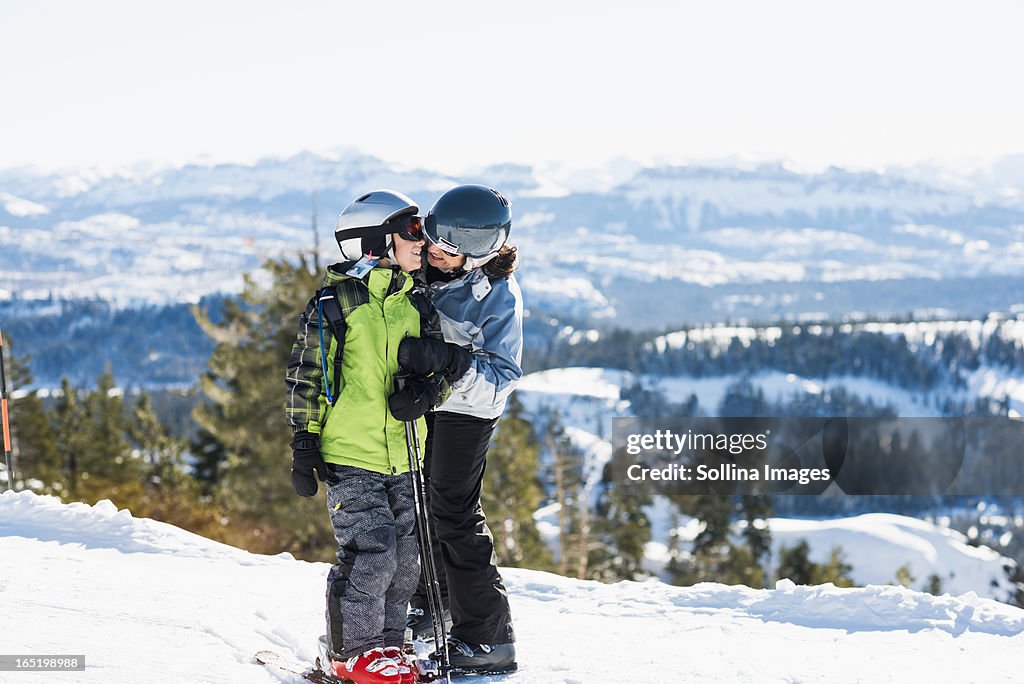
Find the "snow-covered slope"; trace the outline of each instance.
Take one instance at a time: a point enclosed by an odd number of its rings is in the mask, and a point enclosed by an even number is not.
[[[988,547],[969,545],[966,537],[958,531],[927,521],[894,514],[871,513],[857,516],[822,520],[809,519],[771,518],[766,521],[773,541],[767,564],[770,568],[777,567],[782,547],[792,548],[801,541],[807,541],[810,561],[821,564],[827,563],[833,548],[841,549],[843,561],[852,566],[850,577],[859,586],[897,584],[896,570],[904,566],[911,577],[910,588],[924,589],[933,575],[938,577],[942,591],[955,595],[974,593],[984,597],[1005,601],[1014,591],[1004,567],[1014,562]],[[667,544],[652,541],[646,548],[647,567],[654,572],[660,572],[668,560]],[[699,521],[691,519],[677,530],[679,540],[684,543],[692,541],[700,530]],[[655,532],[668,533],[658,525]],[[652,506],[652,513],[656,514],[658,506]]]
[[[655,582],[605,585],[526,570],[505,570],[517,628],[520,672],[511,679],[525,684],[703,681],[724,682],[966,681],[1017,682],[1024,665],[1024,611],[971,595],[935,597],[891,586],[843,590],[829,586],[799,587],[784,582],[773,591],[705,584],[683,589]],[[268,647],[302,660],[313,658],[315,640],[322,627],[322,587],[328,565],[296,561],[288,556],[259,556],[216,543],[159,522],[135,519],[104,501],[92,507],[24,493],[0,494],[0,632],[6,654],[85,654],[87,670],[51,676],[50,682],[289,682],[289,678],[252,663],[253,652]],[[0,681],[32,681],[32,674],[3,672]]]
[[[807,520],[774,518],[769,520],[775,559],[783,546],[793,546],[804,538],[811,548],[810,560],[820,563],[827,562],[831,547],[841,548],[847,561],[858,560],[851,574],[857,584],[876,584],[895,583],[895,570],[905,565],[914,579],[911,586],[917,588],[925,586],[932,574],[937,575],[945,592],[961,594],[973,591],[983,596],[1006,598],[1013,590],[1003,566],[1011,561],[990,548],[970,546],[962,533],[925,521],[893,514],[875,513],[834,520]]]

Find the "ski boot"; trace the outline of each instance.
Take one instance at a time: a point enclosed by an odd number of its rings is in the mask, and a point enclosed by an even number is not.
[[[490,674],[497,674],[515,672],[518,668],[514,643],[489,644],[471,645],[457,639],[448,638],[449,657],[453,675]]]
[[[414,684],[418,681],[417,674],[415,652],[411,656],[404,652],[403,649],[396,647],[387,647],[383,649],[384,655],[395,661],[401,675],[401,680],[402,684]]]
[[[428,610],[420,608],[411,608],[407,616],[406,626],[407,630],[411,630],[411,638],[416,641],[433,641],[434,637],[432,617]],[[445,609],[442,614],[446,628],[446,632],[451,630],[452,625],[452,618],[449,610]]]
[[[326,635],[319,637],[319,643],[321,656],[319,662],[321,669],[329,676],[335,679],[356,684],[412,684],[416,682],[415,675],[411,669],[401,665],[393,659],[385,655],[383,649],[379,648],[369,650],[359,655],[344,660],[332,652],[328,645]]]

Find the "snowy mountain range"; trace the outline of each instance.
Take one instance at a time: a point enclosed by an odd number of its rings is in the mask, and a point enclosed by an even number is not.
[[[771,590],[707,583],[677,588],[657,581],[602,584],[528,570],[503,570],[516,623],[519,672],[511,678],[519,684],[660,682],[675,681],[758,682],[1017,682],[1024,665],[1024,611],[969,593],[935,596],[893,586],[840,589],[830,585],[798,586],[784,579]],[[48,675],[55,681],[98,682],[288,682],[299,679],[254,663],[253,654],[269,647],[300,665],[312,663],[323,624],[323,591],[328,565],[296,561],[287,554],[260,557],[156,521],[136,518],[105,500],[91,507],[31,493],[0,493],[0,628],[6,653],[30,656],[77,654],[85,657],[84,671]],[[910,520],[898,542],[921,546],[934,540],[920,524]],[[32,681],[26,672],[0,672],[0,681]],[[871,521],[861,523],[857,534],[871,530]]]
[[[109,171],[39,172],[23,169],[0,170],[0,298],[97,297],[124,304],[195,300],[206,293],[238,291],[242,273],[257,269],[263,259],[313,248],[313,190],[316,194],[319,249],[325,263],[334,259],[333,218],[357,194],[376,187],[395,187],[417,199],[425,210],[447,187],[460,182],[484,182],[509,194],[515,206],[514,240],[522,249],[521,279],[529,307],[559,314],[612,319],[622,324],[654,328],[690,322],[845,314],[851,311],[894,313],[940,308],[971,317],[1016,305],[1024,278],[1024,164],[1016,157],[958,171],[925,166],[858,173],[835,168],[803,173],[779,164],[715,164],[645,167],[623,160],[590,172],[506,164],[459,176],[403,166],[347,150],[329,156],[308,153],[246,165],[228,164]]]

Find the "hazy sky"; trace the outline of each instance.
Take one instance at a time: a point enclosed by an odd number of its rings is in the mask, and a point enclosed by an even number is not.
[[[940,157],[987,156],[1024,152],[1024,2],[1007,1],[794,0],[616,1],[302,2],[0,1],[0,166],[114,164],[145,160],[179,163],[201,157],[249,162],[262,156],[353,146],[389,160],[452,171],[497,161],[591,163],[622,155],[644,160],[746,156],[862,166]]]

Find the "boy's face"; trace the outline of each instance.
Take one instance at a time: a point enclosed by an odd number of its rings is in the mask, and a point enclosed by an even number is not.
[[[397,263],[402,270],[406,272],[412,272],[422,267],[421,254],[424,243],[422,239],[416,240],[410,240],[397,233],[391,235],[394,245],[394,251]]]

